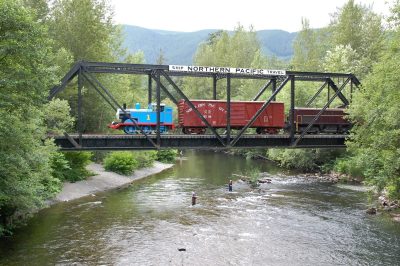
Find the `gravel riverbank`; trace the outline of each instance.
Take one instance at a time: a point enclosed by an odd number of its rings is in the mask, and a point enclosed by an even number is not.
[[[136,170],[132,175],[126,176],[111,172],[105,170],[102,165],[93,163],[88,166],[88,170],[96,174],[94,176],[90,177],[86,180],[79,181],[74,183],[64,183],[62,191],[52,200],[48,204],[53,204],[59,202],[68,201],[91,195],[96,193],[123,186],[133,182],[134,181],[163,171],[172,167],[175,164],[167,164],[155,161],[152,167],[144,168]]]

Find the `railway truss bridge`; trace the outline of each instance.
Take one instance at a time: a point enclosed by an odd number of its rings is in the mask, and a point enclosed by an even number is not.
[[[53,87],[50,92],[49,101],[55,97],[67,87],[71,87],[76,90],[77,100],[77,132],[54,137],[56,143],[63,150],[135,150],[176,148],[180,149],[212,149],[280,147],[285,148],[344,148],[346,135],[334,134],[309,134],[313,125],[325,110],[335,103],[340,102],[340,107],[346,108],[351,101],[353,90],[361,84],[353,74],[343,73],[302,72],[294,71],[218,67],[136,64],[93,62],[81,62],[76,63],[64,77],[58,85]],[[84,110],[84,101],[91,101],[86,99],[83,90],[93,90],[110,105],[110,112],[120,109],[124,112],[127,107],[116,100],[110,89],[101,82],[101,76],[106,74],[141,75],[147,79],[147,87],[148,103],[156,103],[157,111],[157,131],[153,134],[146,134],[142,129],[140,134],[132,135],[96,134],[85,134],[84,129],[83,112],[88,110]],[[217,95],[227,95],[222,100],[226,101],[227,105],[226,129],[222,131],[213,128],[204,116],[196,108],[182,89],[178,80],[182,77],[192,77],[210,80],[209,84],[210,92],[213,100],[217,100]],[[184,99],[208,129],[206,135],[160,134],[160,115],[162,95],[177,105],[180,99]],[[263,104],[246,125],[239,130],[231,130],[231,96],[235,88],[231,88],[231,83],[233,79],[257,80],[264,84],[253,98],[240,100],[260,101],[263,96]],[[251,134],[249,129],[257,118],[282,91],[285,87],[289,91],[290,103],[287,107],[288,113],[288,129],[285,133],[275,134]],[[296,134],[294,112],[296,104],[296,95],[301,96],[300,89],[304,89],[306,83],[307,90],[312,90],[316,92],[308,101],[305,107],[315,106],[316,99],[324,98],[324,105],[317,107],[321,110],[309,123],[301,134]],[[217,85],[219,90],[224,89],[223,93],[218,94]],[[298,89],[299,81],[303,85]]]

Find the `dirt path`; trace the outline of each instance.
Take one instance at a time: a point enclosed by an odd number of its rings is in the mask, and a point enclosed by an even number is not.
[[[96,175],[88,178],[87,180],[79,181],[75,183],[64,183],[62,191],[49,203],[52,204],[59,202],[72,200],[86,196],[96,193],[119,187],[131,183],[136,180],[161,172],[166,169],[171,168],[174,164],[169,164],[161,163],[156,161],[152,167],[140,169],[135,171],[133,175],[127,176],[120,175],[116,173],[104,170],[102,165],[93,163],[88,166],[88,170],[93,171]]]

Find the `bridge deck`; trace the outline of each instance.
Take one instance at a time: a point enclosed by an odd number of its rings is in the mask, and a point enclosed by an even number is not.
[[[146,138],[144,135],[82,135],[82,143],[79,143],[79,136],[75,134],[69,136],[80,146],[76,147],[66,136],[55,136],[55,143],[60,146],[62,150],[132,150],[157,149]],[[181,149],[223,149],[232,148],[224,145],[213,135],[161,135],[160,145],[160,149],[172,148]],[[241,137],[233,148],[251,148],[292,147],[292,142],[289,135],[282,134],[272,135],[252,135],[248,134]],[[303,139],[299,142],[296,148],[344,148],[347,135],[325,134],[327,135],[305,135]],[[149,136],[156,144],[157,140],[155,134]],[[221,136],[226,144],[226,135]],[[232,134],[231,139],[236,137]],[[295,135],[296,139],[300,135]]]

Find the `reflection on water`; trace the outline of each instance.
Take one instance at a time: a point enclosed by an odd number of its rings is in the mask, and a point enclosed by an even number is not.
[[[366,216],[365,211],[367,205],[365,192],[351,187],[310,181],[288,173],[282,174],[280,169],[263,161],[256,161],[210,152],[189,152],[184,155],[189,159],[180,162],[172,169],[136,183],[126,189],[118,190],[72,202],[60,204],[41,212],[13,237],[0,242],[0,265],[9,265],[82,264],[145,265],[351,265],[398,265],[400,258],[398,250],[400,242],[400,226],[384,216]],[[262,185],[255,190],[231,175],[248,173],[254,169],[270,173],[273,183]],[[191,191],[196,191],[198,204],[191,207]],[[226,190],[229,179],[234,179],[234,191],[230,193]]]

